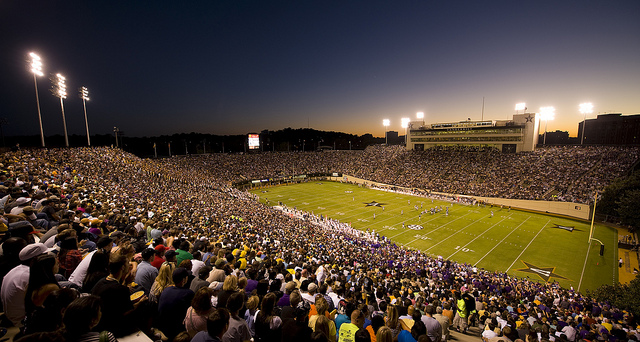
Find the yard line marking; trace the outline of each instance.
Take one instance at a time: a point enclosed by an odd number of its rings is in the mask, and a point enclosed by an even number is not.
[[[461,232],[465,229],[474,224],[481,221],[477,220],[470,223],[466,226],[461,229],[450,235],[446,238],[440,241],[434,245],[424,251],[425,253],[449,238]],[[446,225],[455,221],[455,220],[449,222],[434,230],[423,235],[427,235],[438,230]],[[459,218],[458,219],[462,218],[472,213],[468,213],[463,216]],[[410,243],[411,243],[419,239],[415,239],[409,242]]]
[[[423,236],[427,236],[427,235],[440,229],[445,227],[447,225],[470,214],[471,213],[468,213],[464,215],[446,223],[431,231],[424,234],[423,235]],[[404,233],[411,232],[416,232],[413,230],[407,230],[409,231],[404,231],[391,237],[389,237],[390,239]],[[419,239],[414,239],[404,244],[404,246],[406,246]],[[438,218],[439,217],[434,217],[434,218],[427,221],[425,221],[425,224],[429,222]],[[406,220],[402,222],[406,222],[408,220]]]
[[[316,194],[311,194],[306,190],[297,190],[289,192],[297,197],[299,201],[310,201],[312,207],[325,206],[325,209],[319,210],[314,210],[314,215],[319,217],[320,214],[335,210],[334,208],[344,207],[344,204],[326,205],[332,200],[317,200]],[[342,211],[345,215],[338,215],[334,216],[329,214],[323,215],[329,218],[335,219],[343,223],[347,223],[355,221],[363,216],[359,204],[361,204],[362,198],[352,205],[352,209],[348,210]],[[365,225],[360,228],[355,229],[365,230],[370,227],[375,226],[382,227],[384,222],[395,219],[400,215],[392,213],[404,210],[404,205],[400,203],[397,208],[377,213],[380,219],[370,220],[371,223]],[[417,219],[417,215],[413,216],[410,215],[416,212],[409,210],[406,220],[400,222],[392,227],[408,221]],[[329,193],[329,197],[338,197],[344,194],[340,191],[333,193]],[[439,215],[434,215],[434,217],[422,222],[423,225],[439,218]],[[464,208],[466,205],[458,205],[454,210],[452,206],[450,212],[454,212],[458,208]],[[389,228],[381,228],[377,233],[387,230]],[[395,237],[407,231],[401,231],[400,233],[393,236]],[[387,205],[393,206],[397,203],[391,203]],[[356,215],[348,215],[354,211]],[[308,210],[297,209],[310,213]],[[381,218],[384,216],[389,216],[386,218]],[[319,211],[316,215],[315,211]],[[385,194],[383,192],[378,194]],[[292,208],[292,206],[286,206]]]
[[[578,291],[580,291],[581,285],[587,262],[591,246],[592,240],[590,239],[585,257],[585,261],[584,262],[582,271],[578,287]]]
[[[504,218],[487,229],[473,239],[463,246],[462,245],[463,248],[467,246],[493,228],[506,219],[508,217],[504,217]],[[457,250],[452,254],[448,257],[445,259],[451,259],[452,256],[459,252],[459,251],[463,249],[461,248]]]
[[[506,273],[509,271],[521,256],[542,231],[549,223],[551,220],[550,218],[541,228],[531,241],[529,243],[515,259],[511,265],[509,266],[505,272]]]
[[[530,218],[532,217],[530,216],[528,216],[521,224],[516,227],[506,236],[489,251],[481,258],[475,263],[474,262],[474,266],[477,266],[478,262],[479,263],[487,256],[496,248],[506,239],[521,226]]]

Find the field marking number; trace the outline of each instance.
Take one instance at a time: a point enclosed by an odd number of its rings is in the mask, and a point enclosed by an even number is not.
[[[476,251],[467,248],[465,247],[457,246],[456,245],[455,250],[459,250],[466,253],[467,252],[474,252]]]

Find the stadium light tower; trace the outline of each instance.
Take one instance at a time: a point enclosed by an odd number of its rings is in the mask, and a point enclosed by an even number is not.
[[[555,115],[555,108],[551,106],[547,106],[549,107],[541,107],[540,110],[541,117],[545,122],[545,131],[544,135],[543,144],[546,145],[547,127],[548,122],[549,120],[553,120]]]
[[[587,114],[591,114],[593,111],[593,104],[591,103],[583,103],[579,105],[579,110],[584,116],[583,126],[582,130],[581,141],[581,145],[583,144],[585,131],[586,122],[586,118]]]
[[[401,127],[405,129],[405,146],[407,145],[408,139],[408,133],[407,135],[408,130],[408,128],[407,130],[410,120],[410,118],[402,118],[401,121]]]
[[[69,143],[68,138],[66,120],[64,110],[63,101],[66,97],[67,94],[66,91],[65,77],[58,73],[52,79],[53,85],[52,89],[53,95],[59,98],[60,100],[62,114],[66,147],[69,147]]]
[[[38,111],[39,124],[40,126],[41,144],[44,149],[45,145],[41,115],[37,85],[37,76],[43,76],[42,67],[42,63],[40,57],[32,52],[28,54],[31,58],[31,71],[34,76],[34,81],[36,98]]]
[[[390,120],[388,119],[383,119],[383,125],[385,128],[385,145],[388,145],[388,140],[387,133],[388,127],[390,124]]]
[[[417,119],[418,119],[422,122],[422,126],[424,126],[424,112],[417,112],[416,115]]]
[[[525,114],[526,108],[526,103],[517,103],[515,106],[516,114],[518,114],[518,111],[521,110],[523,111],[523,114]]]
[[[80,97],[82,98],[83,102],[85,121],[87,138],[88,146],[90,146],[90,136],[89,132],[87,114],[86,107],[86,103],[89,99],[88,94],[88,89],[83,86],[79,89],[80,93]]]

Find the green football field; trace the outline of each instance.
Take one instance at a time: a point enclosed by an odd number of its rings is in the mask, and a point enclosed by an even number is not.
[[[605,256],[599,256],[600,244],[594,241],[589,248],[588,238],[590,227],[588,222],[512,209],[486,206],[473,206],[365,188],[355,185],[336,182],[323,181],[269,187],[250,191],[260,196],[260,201],[273,206],[281,202],[288,207],[323,215],[350,224],[355,228],[363,230],[372,230],[390,238],[394,242],[414,249],[418,249],[429,255],[471,264],[484,269],[501,272],[538,281],[557,281],[565,288],[572,286],[577,290],[594,289],[603,284],[612,284],[617,281],[617,230],[597,224],[594,228],[594,237],[605,244]],[[437,206],[442,210],[434,214],[425,213],[420,216],[420,212]]]

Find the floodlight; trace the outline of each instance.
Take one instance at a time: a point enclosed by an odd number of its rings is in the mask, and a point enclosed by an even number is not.
[[[555,108],[551,106],[547,106],[549,107],[541,107],[540,109],[541,119],[546,121],[549,120],[553,120],[555,115]]]
[[[407,128],[410,121],[410,119],[408,118],[402,118],[401,121],[401,127],[406,129]]]
[[[87,114],[86,107],[86,103],[89,99],[88,94],[88,90],[86,87],[82,86],[79,90],[81,99],[83,100],[83,104],[85,120],[86,129],[88,146],[90,146],[90,136],[89,132]]]
[[[594,107],[592,103],[583,103],[579,105],[580,110],[579,108],[580,113],[585,114],[589,114],[593,112],[593,107]]]
[[[548,107],[541,107],[540,110],[541,117],[545,122],[545,130],[543,142],[546,146],[547,125],[549,120],[553,120],[554,118],[555,112],[555,108],[551,106],[546,106]]]
[[[54,82],[55,80],[54,89],[54,95],[62,99],[66,99],[66,88],[65,77],[58,73],[55,77]]]
[[[586,118],[587,114],[589,114],[593,112],[593,104],[591,103],[583,103],[579,105],[579,110],[584,116],[581,139],[581,145],[583,144],[584,140],[586,122]]]
[[[383,119],[383,125],[385,128],[385,145],[388,145],[387,128],[390,124],[390,120],[388,119]]]
[[[417,118],[419,119],[423,119],[424,117],[424,112],[417,112]]]
[[[63,99],[66,99],[66,88],[65,77],[58,73],[52,80],[54,83],[52,91],[53,91],[54,96],[58,97],[60,100],[62,114],[64,131],[65,139],[65,143],[66,147],[69,147],[68,135],[67,130],[66,120],[64,110]]]
[[[32,52],[28,54],[31,58],[31,71],[34,75],[34,82],[36,97],[38,112],[39,124],[40,126],[41,144],[44,149],[45,146],[44,135],[43,130],[39,100],[37,85],[37,76],[43,76],[42,67],[42,62],[39,56]]]
[[[518,103],[515,105],[515,109],[516,111],[523,110],[523,112],[526,108],[526,104],[524,103]]]
[[[84,86],[80,88],[80,97],[84,100],[88,101],[89,100],[88,93],[88,89]]]
[[[31,57],[31,72],[38,76],[42,76],[44,75],[42,71],[42,63],[40,57],[36,54],[32,52],[28,55]]]

